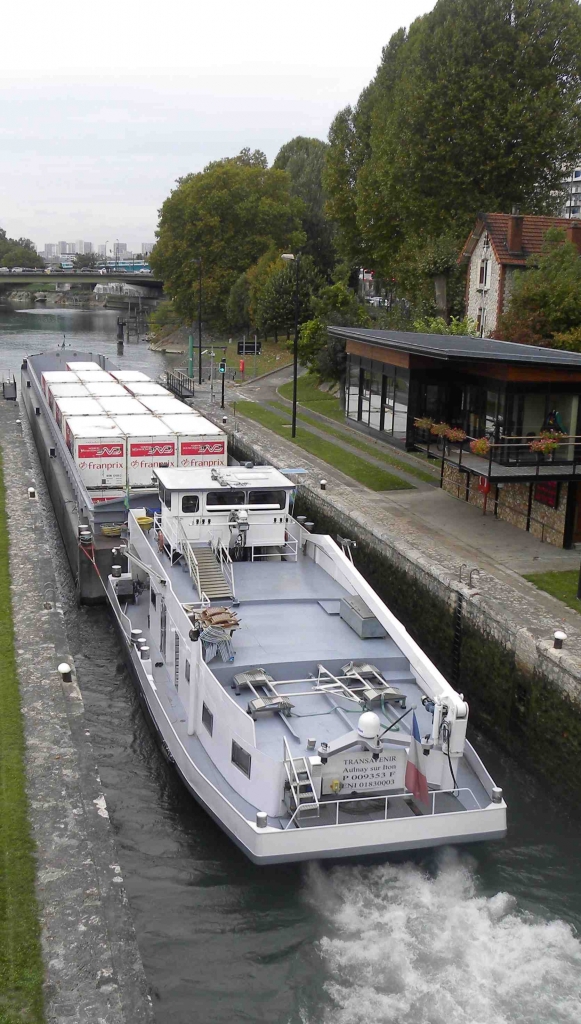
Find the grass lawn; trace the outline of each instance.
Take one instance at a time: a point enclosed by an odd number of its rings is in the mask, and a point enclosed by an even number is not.
[[[39,1024],[43,1021],[43,967],[41,958],[38,916],[34,885],[35,879],[35,865],[27,813],[28,808],[25,784],[23,724],[15,659],[8,558],[9,545],[6,523],[4,483],[0,463],[0,1021],[4,1024]]]
[[[559,599],[572,609],[581,613],[581,601],[576,598],[579,575],[579,571],[575,570],[557,571],[526,575],[524,578],[531,582],[540,589]]]
[[[297,400],[307,408],[344,423],[345,416],[339,399],[331,394],[321,391],[317,386],[316,380],[313,376],[306,374],[298,378],[297,387]],[[282,397],[292,401],[293,389],[293,382],[291,381],[282,385],[278,390]]]
[[[298,428],[296,438],[293,442],[290,436],[290,417],[285,413],[284,417],[255,403],[243,401],[236,403],[236,412],[257,422],[271,430],[278,435],[296,444],[300,448],[321,459],[371,489],[377,491],[412,489],[412,485],[395,476],[368,463],[357,456],[347,452],[331,442],[320,438],[303,429]]]
[[[224,351],[228,369],[236,369],[236,380],[248,381],[255,377],[292,363],[292,353],[288,349],[286,339],[282,336],[277,344],[274,339],[262,340],[262,349],[260,355],[255,356],[249,353],[244,357],[245,367],[244,377],[239,372],[239,362],[242,357],[238,355],[238,339],[234,338]]]
[[[303,421],[332,436],[343,440],[351,446],[412,476],[425,482],[434,483],[436,476],[407,463],[386,452],[381,448],[368,444],[358,438],[323,423],[299,411],[298,418]],[[270,401],[269,405],[275,406],[289,416],[289,409],[281,403]]]

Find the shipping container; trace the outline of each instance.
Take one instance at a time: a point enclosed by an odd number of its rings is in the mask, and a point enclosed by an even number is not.
[[[61,370],[63,371],[45,371],[41,376],[41,388],[48,397],[48,385],[51,383],[72,383],[76,384],[80,383],[76,373],[69,371]]]
[[[191,410],[186,404],[171,396],[150,396],[140,395],[139,400],[143,406],[156,416],[172,415],[191,415]]]
[[[99,363],[92,361],[70,361],[66,363],[66,368],[77,373],[80,371],[101,371],[102,369]]]
[[[66,421],[70,417],[100,416],[104,414],[98,402],[94,398],[88,397],[83,398],[60,398],[54,400],[54,413],[57,423],[64,435],[65,431]]]
[[[121,384],[113,380],[106,382],[88,383],[84,385],[87,389],[89,394],[97,398],[104,397],[110,397],[127,398],[127,392]]]
[[[222,429],[200,415],[180,416],[165,416],[159,419],[176,434],[177,444],[177,465],[181,467],[227,465],[227,436]]]
[[[171,391],[156,383],[147,382],[124,382],[124,386],[128,392],[136,397],[144,395],[148,396],[173,397]]]
[[[101,498],[103,489],[113,488],[122,489],[126,487],[126,441],[120,428],[111,420],[106,417],[81,416],[68,418],[66,425],[66,441],[86,487],[97,489]]]
[[[110,375],[118,381],[123,383],[126,382],[153,382],[148,375],[139,371],[125,370],[112,370]]]
[[[78,379],[83,383],[112,382],[114,380],[108,372],[101,370],[90,370],[88,371],[78,371],[77,374]]]
[[[88,392],[86,386],[79,382],[75,383],[55,383],[49,382],[47,386],[47,395],[51,411],[55,416],[55,400],[62,398],[77,398],[90,397]]]
[[[136,399],[125,393],[124,397],[110,397],[104,396],[99,399],[99,403],[104,413],[111,416],[149,415],[148,410]]]
[[[142,416],[126,416],[114,417],[115,423],[121,430],[126,439],[127,453],[127,482],[130,487],[147,487],[156,486],[153,474],[154,468],[176,465],[177,440],[174,432],[157,418],[149,415]]]

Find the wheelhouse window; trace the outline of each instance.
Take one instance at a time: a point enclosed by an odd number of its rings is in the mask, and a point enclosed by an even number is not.
[[[160,482],[158,490],[160,500],[167,508],[171,510],[171,492],[163,486]]]
[[[248,505],[265,506],[269,508],[284,509],[286,505],[286,492],[283,490],[276,490],[261,490],[249,491],[248,496]]]
[[[181,508],[183,513],[188,513],[190,514],[199,512],[199,495],[195,494],[196,495],[186,495],[182,496]]]
[[[208,510],[240,506],[245,504],[245,494],[244,490],[224,489],[222,490],[208,492],[206,496],[206,507]]]
[[[232,740],[232,748],[231,759],[233,764],[235,764],[249,779],[251,774],[251,757],[249,753],[236,742]]]
[[[214,716],[205,703],[203,703],[202,708],[202,723],[210,735],[211,737],[213,733],[213,724]]]

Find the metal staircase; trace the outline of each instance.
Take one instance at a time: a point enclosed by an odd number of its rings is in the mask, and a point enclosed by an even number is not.
[[[189,549],[193,552],[197,565],[197,577],[196,584],[200,592],[204,592],[210,601],[221,600],[231,600],[233,596],[231,584],[227,579],[220,563],[210,545],[205,546],[196,546]]]
[[[318,817],[320,813],[320,805],[316,794],[308,760],[302,756],[293,758],[286,739],[284,739],[285,757],[284,762],[291,799],[291,811],[298,824],[299,819],[309,817]]]

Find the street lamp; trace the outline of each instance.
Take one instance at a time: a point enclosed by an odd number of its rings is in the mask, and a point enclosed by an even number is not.
[[[188,265],[193,263],[197,263],[199,272],[198,283],[199,296],[198,297],[198,378],[198,384],[202,385],[202,257],[195,257],[188,261]],[[193,353],[190,348],[189,359],[189,364],[188,371],[191,378],[193,375]]]
[[[299,276],[300,254],[284,253],[280,257],[286,261],[294,261],[295,265],[294,310],[295,317],[293,351],[293,385],[292,416],[291,437],[296,438],[297,400],[298,360],[298,341],[299,319]]]

